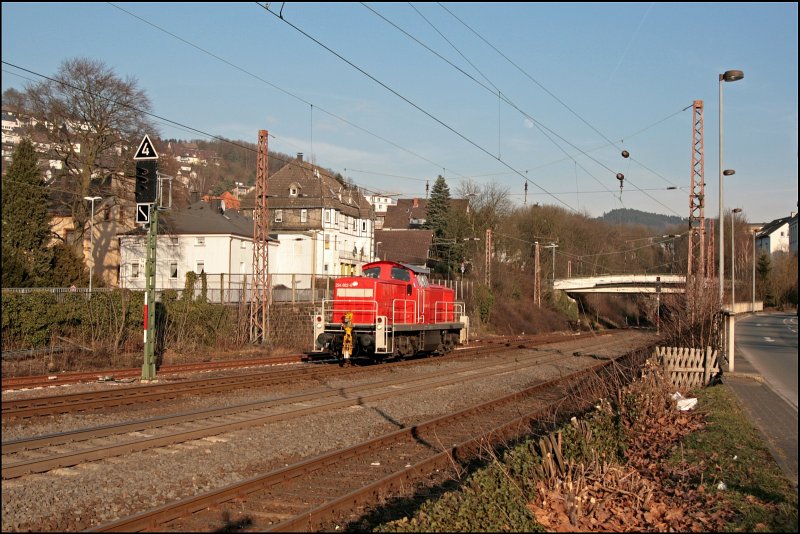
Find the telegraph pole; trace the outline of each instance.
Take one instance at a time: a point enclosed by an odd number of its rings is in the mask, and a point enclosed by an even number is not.
[[[157,165],[158,155],[148,136],[145,135],[134,156],[136,171],[136,181],[135,192],[137,204],[136,220],[137,224],[149,225],[148,234],[145,273],[145,289],[143,314],[144,324],[144,354],[141,380],[155,380],[156,372],[155,341],[156,334],[155,325],[155,306],[157,224],[158,212],[156,204],[158,188]]]
[[[539,243],[537,240],[534,245],[535,246],[534,259],[534,293],[535,295],[534,300],[538,307],[541,307],[541,281],[540,258],[540,250]]]
[[[493,248],[492,237],[492,229],[486,229],[485,236],[485,283],[487,287],[491,287],[491,274],[492,252]]]

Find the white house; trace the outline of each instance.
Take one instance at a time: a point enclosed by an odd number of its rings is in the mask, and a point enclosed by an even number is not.
[[[765,253],[771,255],[777,251],[790,252],[790,223],[793,218],[796,226],[797,213],[792,213],[790,216],[774,220],[766,224],[756,236],[756,249],[759,254]]]
[[[311,287],[311,280],[323,276],[360,274],[362,266],[374,259],[374,211],[359,190],[334,178],[329,171],[304,161],[301,154],[269,178],[269,234],[280,242],[276,248],[270,248],[269,271],[273,277],[273,284],[304,289]],[[241,210],[253,212],[254,194],[249,193],[242,199]]]
[[[195,202],[185,210],[159,212],[156,252],[156,277],[155,284],[157,289],[184,289],[187,272],[206,273],[209,287],[213,289],[239,289],[244,280],[249,282],[248,275],[252,275],[253,239],[253,220],[234,211],[224,211],[218,203]],[[147,235],[142,227],[132,232],[120,235],[120,287],[135,289],[145,289],[145,274]]]
[[[797,255],[798,251],[798,217],[797,213],[793,213],[789,223],[789,249],[790,253]]]

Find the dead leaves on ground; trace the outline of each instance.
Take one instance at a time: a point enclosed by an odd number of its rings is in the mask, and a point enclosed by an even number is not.
[[[654,410],[652,402],[635,420],[626,422],[628,438],[625,466],[595,455],[578,463],[562,460],[559,439],[542,440],[542,452],[545,476],[538,484],[537,497],[527,505],[537,521],[552,532],[597,531],[611,532],[644,531],[669,532],[673,531],[704,532],[722,530],[733,515],[733,511],[724,509],[716,492],[707,492],[703,481],[707,470],[713,471],[713,466],[680,464],[672,465],[665,461],[679,441],[688,434],[704,427],[703,416],[692,412],[678,412],[667,403],[662,410]]]

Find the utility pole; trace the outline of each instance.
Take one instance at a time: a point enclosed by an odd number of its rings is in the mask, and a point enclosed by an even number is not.
[[[713,279],[715,274],[714,268],[715,264],[715,242],[714,219],[710,219],[708,222],[709,230],[707,234],[708,238],[706,241],[706,277]]]
[[[490,287],[491,281],[491,269],[492,249],[493,245],[492,240],[492,229],[486,229],[485,237],[486,241],[485,248],[485,283],[487,287]]]
[[[694,118],[693,123],[692,138],[691,186],[689,198],[689,236],[688,251],[687,284],[694,278],[703,278],[705,266],[704,256],[705,248],[705,229],[704,206],[705,193],[704,166],[703,106],[703,100],[694,100]]]
[[[535,249],[534,256],[534,265],[535,263],[534,272],[534,292],[535,296],[534,299],[538,307],[541,307],[541,280],[540,257],[540,250],[539,243],[537,240],[534,244]]]
[[[268,181],[268,130],[259,130],[258,137],[257,173],[256,180],[255,203],[253,215],[254,225],[252,276],[250,307],[250,342],[254,344],[266,344],[267,336],[269,321],[269,294],[268,261],[269,219],[267,199]]]
[[[551,244],[544,247],[545,248],[551,248],[552,250],[552,286],[554,289],[555,275],[555,249],[558,248],[558,244],[552,243]]]

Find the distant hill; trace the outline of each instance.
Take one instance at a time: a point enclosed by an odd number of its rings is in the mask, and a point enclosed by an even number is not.
[[[671,227],[682,225],[688,225],[688,219],[675,216],[669,216],[661,214],[651,213],[628,208],[624,209],[615,209],[595,219],[611,224],[621,224],[642,225],[660,231],[665,230]]]

